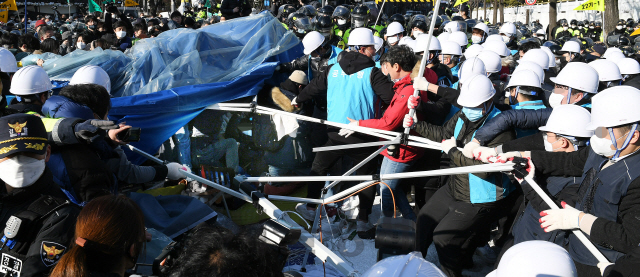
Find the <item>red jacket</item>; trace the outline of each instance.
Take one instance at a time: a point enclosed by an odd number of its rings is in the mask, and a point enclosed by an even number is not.
[[[394,84],[394,88],[395,94],[390,104],[381,119],[359,120],[359,126],[391,131],[404,132],[402,125],[405,116],[409,111],[407,104],[409,96],[413,95],[414,91],[410,74],[405,77]],[[404,163],[419,159],[424,154],[424,148],[418,147],[401,145],[398,158],[389,157],[386,150],[380,153],[393,161]],[[427,102],[427,93],[421,90],[421,101]],[[420,135],[412,130],[410,134],[413,135]],[[418,120],[422,120],[421,114],[418,114]],[[427,76],[427,72],[428,68],[425,72],[425,76]]]

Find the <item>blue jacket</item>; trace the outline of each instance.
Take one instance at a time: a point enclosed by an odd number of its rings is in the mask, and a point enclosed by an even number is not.
[[[475,138],[483,145],[494,138],[501,133],[512,128],[529,129],[534,129],[545,125],[553,109],[551,108],[547,108],[545,109],[530,110],[526,109],[516,109],[504,111],[495,117],[476,132]]]

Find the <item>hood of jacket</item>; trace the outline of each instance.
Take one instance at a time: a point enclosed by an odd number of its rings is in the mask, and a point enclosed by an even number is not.
[[[53,96],[46,101],[42,108],[42,112],[44,116],[51,118],[79,118],[89,120],[94,118],[93,111],[89,107],[74,102],[67,98],[63,96],[55,95],[57,96]]]
[[[375,62],[370,58],[360,53],[351,51],[342,51],[338,56],[338,62],[340,66],[345,73],[349,75],[353,74],[366,68],[373,67],[375,66]]]

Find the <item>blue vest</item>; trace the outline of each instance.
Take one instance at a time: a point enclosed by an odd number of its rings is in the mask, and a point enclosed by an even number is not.
[[[460,64],[457,65],[452,68],[451,69],[452,76],[458,77],[459,72],[460,68]]]
[[[590,147],[589,150],[589,155],[583,171],[583,180],[578,191],[578,201],[576,204],[576,209],[613,222],[618,222],[618,210],[621,198],[626,195],[629,186],[631,182],[640,176],[640,155],[636,154],[621,160],[609,166],[603,170],[601,169],[608,159],[595,153]],[[568,251],[573,259],[578,262],[587,265],[596,266],[598,261],[577,238],[572,233],[569,237]],[[606,256],[609,261],[614,262],[624,254],[596,244],[597,248]]]
[[[515,244],[526,241],[539,240],[549,241],[564,247],[565,241],[565,231],[561,230],[557,230],[550,232],[545,232],[540,226],[539,218],[541,218],[539,212],[535,210],[531,204],[527,204],[522,214],[514,224],[513,229],[514,242]],[[576,177],[549,177],[547,180],[547,190],[551,196],[555,196],[568,185],[579,183],[581,179]]]
[[[349,123],[347,117],[357,120],[365,120],[375,118],[375,110],[374,108],[376,96],[371,85],[370,77],[373,67],[366,68],[350,75],[348,75],[344,72],[339,64],[334,64],[330,69],[327,80],[328,84],[327,95],[327,120],[347,124]]]
[[[470,202],[475,204],[478,203],[483,203],[494,202],[507,196],[514,188],[509,179],[505,176],[502,177],[503,183],[501,187],[496,186],[496,174],[491,174],[487,179],[483,179],[473,174],[468,174],[470,195]],[[460,132],[465,122],[459,117],[454,130],[454,137],[457,139]],[[483,123],[480,128],[488,121],[500,113],[498,109],[494,107]],[[475,131],[472,137],[475,137]]]
[[[511,106],[513,109],[520,110],[522,109],[533,110],[543,109],[548,108],[544,105],[542,100],[537,100],[533,101],[528,101],[519,103]],[[516,133],[516,137],[519,138],[527,136],[532,135],[539,132],[537,129],[526,129],[515,128]]]

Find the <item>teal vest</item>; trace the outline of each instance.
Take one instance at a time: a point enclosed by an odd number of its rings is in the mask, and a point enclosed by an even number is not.
[[[348,76],[342,69],[339,63],[332,65],[327,78],[328,87],[327,92],[327,120],[347,124],[349,123],[347,117],[357,120],[365,120],[374,118],[375,114],[375,104],[376,96],[371,85],[370,77],[373,67],[366,68]]]
[[[473,174],[468,174],[469,184],[470,202],[474,204],[479,203],[483,203],[494,202],[508,196],[510,192],[514,190],[514,188],[509,179],[505,176],[501,177],[503,182],[502,187],[496,186],[496,174],[491,174],[488,179],[483,179]],[[465,122],[459,117],[454,130],[454,137],[457,138]],[[488,121],[500,113],[498,109],[494,107],[483,123],[480,128]],[[472,137],[475,137],[475,131]]]

